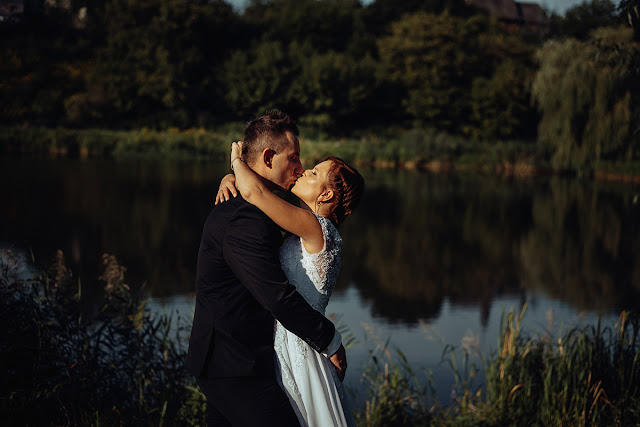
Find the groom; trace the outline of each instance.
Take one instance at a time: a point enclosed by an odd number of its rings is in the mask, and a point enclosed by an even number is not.
[[[239,196],[214,207],[204,225],[197,263],[196,306],[186,365],[187,371],[194,375],[209,404],[209,425],[284,426],[299,424],[287,397],[277,383],[274,349],[274,318],[317,351],[327,355],[338,369],[341,379],[346,368],[346,357],[340,334],[329,320],[312,308],[287,280],[279,262],[280,230],[264,213]],[[297,126],[287,114],[270,112],[250,122],[245,129],[243,144],[243,156],[248,165],[259,175],[270,189],[288,189],[302,172]]]

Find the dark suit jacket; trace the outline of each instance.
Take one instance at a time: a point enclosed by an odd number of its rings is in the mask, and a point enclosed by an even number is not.
[[[288,281],[280,266],[279,251],[281,232],[277,225],[258,209],[239,197],[215,206],[204,225],[197,264],[196,306],[186,365],[187,371],[197,377],[215,378],[275,375],[273,342],[275,318],[279,320],[286,328],[303,339],[317,351],[325,350],[332,341],[335,331],[334,324],[312,308]]]

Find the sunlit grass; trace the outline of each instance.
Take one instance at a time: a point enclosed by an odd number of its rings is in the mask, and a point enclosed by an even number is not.
[[[525,141],[501,141],[479,142],[448,134],[422,129],[406,129],[379,133],[362,131],[358,138],[341,138],[324,135],[300,136],[302,152],[306,167],[318,162],[328,155],[334,155],[360,166],[395,168],[422,169],[438,171],[466,170],[503,175],[525,176],[558,172],[589,176],[596,173],[598,177],[613,179],[620,177],[640,175],[640,163],[635,161],[613,162],[600,162],[594,165],[580,164],[574,171],[553,171],[550,163],[555,150],[548,144]],[[183,130],[174,128],[161,131],[144,128],[135,130],[84,129],[13,127],[0,127],[0,152],[23,152],[41,155],[80,157],[95,157],[185,159],[227,159],[230,142],[242,139],[244,125],[240,123],[230,123],[213,129],[196,128]]]
[[[186,334],[190,324],[166,314],[151,314],[145,303],[126,283],[125,270],[112,255],[103,256],[104,272],[99,278],[104,287],[104,302],[98,310],[85,306],[81,282],[66,267],[61,252],[50,269],[25,268],[26,261],[4,249],[0,254],[0,320],[5,326],[0,337],[0,361],[6,368],[0,390],[0,408],[2,412],[30,424],[51,423],[57,425],[121,424],[154,425],[204,425],[206,421],[206,401],[193,380],[184,370]],[[447,362],[454,380],[450,402],[438,402],[432,372],[417,374],[400,349],[390,349],[389,340],[380,338],[372,328],[364,325],[373,345],[368,365],[364,368],[360,384],[366,396],[355,415],[360,426],[424,425],[446,426],[561,425],[640,425],[640,317],[624,310],[615,325],[604,326],[600,324],[574,328],[556,335],[551,327],[540,336],[530,336],[523,332],[527,304],[520,310],[503,313],[497,348],[487,354],[477,353],[478,344],[471,336],[464,339],[459,348],[443,344],[443,361]],[[347,346],[362,345],[337,318]]]
[[[538,426],[561,425],[581,426],[602,425],[639,425],[640,421],[640,320],[637,316],[623,311],[615,325],[604,327],[600,324],[572,329],[557,337],[547,333],[537,337],[528,336],[522,332],[526,305],[517,313],[512,310],[503,314],[498,348],[488,355],[476,355],[474,349],[446,346],[442,357],[449,365],[455,381],[451,402],[437,402],[430,377],[426,384],[421,384],[399,349],[394,355],[388,347],[388,341],[379,343],[372,353],[372,360],[363,377],[369,394],[364,409],[358,416],[358,425],[369,426],[404,425],[471,426],[533,425]],[[484,380],[479,384],[480,367],[471,361],[480,357]]]

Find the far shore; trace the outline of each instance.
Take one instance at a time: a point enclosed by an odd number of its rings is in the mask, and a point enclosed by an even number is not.
[[[383,136],[373,132],[351,139],[324,136],[315,138],[300,137],[306,162],[316,162],[328,155],[336,155],[359,166],[424,171],[439,173],[460,172],[491,173],[506,177],[521,178],[536,176],[573,176],[601,181],[613,181],[629,183],[640,183],[640,161],[601,161],[596,164],[584,164],[572,169],[554,169],[551,148],[539,142],[515,141],[475,142],[456,136],[415,129],[410,129]],[[0,155],[21,155],[58,158],[138,158],[180,160],[223,160],[227,158],[230,141],[237,140],[242,133],[242,123],[233,123],[214,130],[200,128],[181,130],[174,128],[163,131],[146,129],[128,130],[51,128],[37,127],[0,127]]]

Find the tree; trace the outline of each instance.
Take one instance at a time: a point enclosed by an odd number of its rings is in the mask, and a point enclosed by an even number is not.
[[[619,3],[618,10],[621,14],[628,22],[634,30],[634,41],[640,41],[640,0],[623,0]]]
[[[595,166],[600,160],[629,160],[640,157],[640,66],[640,45],[631,41],[633,30],[625,28],[602,28],[594,33],[590,39],[584,42],[573,39],[561,41],[554,40],[547,42],[537,54],[541,66],[533,81],[533,95],[539,106],[542,116],[539,128],[539,139],[556,147],[553,162],[556,167],[577,169]]]
[[[391,34],[379,40],[379,55],[387,77],[390,81],[401,84],[407,91],[407,98],[404,103],[406,111],[422,123],[431,125],[449,131],[455,130],[468,116],[468,105],[467,100],[470,89],[472,74],[483,74],[483,65],[476,53],[475,45],[478,35],[482,32],[485,23],[479,19],[468,22],[447,14],[435,15],[420,12],[412,15],[406,15],[391,25]]]
[[[267,41],[278,41],[286,45],[291,42],[303,44],[308,42],[316,51],[323,53],[330,50],[343,51],[351,38],[353,30],[353,22],[361,7],[359,1],[349,0],[271,0],[254,2],[247,7],[242,18],[252,26],[255,38]]]
[[[226,100],[232,111],[239,117],[247,118],[273,108],[282,109],[316,127],[326,129],[345,119],[357,116],[376,86],[375,73],[375,62],[369,57],[359,60],[343,53],[332,51],[320,53],[315,50],[309,41],[303,43],[293,42],[287,45],[277,41],[264,41],[249,49],[234,52],[224,64],[224,84],[226,88]]]
[[[497,23],[479,15],[466,19],[451,16],[447,12],[440,15],[417,13],[405,16],[391,25],[391,34],[381,39],[378,46],[382,65],[387,79],[403,87],[407,94],[404,103],[405,109],[420,124],[450,132],[485,138],[496,137],[512,137],[519,133],[527,119],[523,114],[529,109],[528,91],[526,87],[531,68],[532,48],[513,36],[509,36],[500,31]]]
[[[610,0],[594,0],[586,1],[586,0],[581,3],[568,9],[560,25],[562,35],[568,36],[584,40],[588,38],[590,32],[595,29],[606,26],[611,26],[618,22],[619,18],[616,12],[616,5]]]
[[[300,64],[293,63],[290,59],[287,47],[277,41],[264,41],[247,50],[239,50],[231,54],[223,66],[223,77],[226,90],[225,99],[230,108],[236,116],[247,118],[260,114],[267,110],[277,108],[296,115],[287,104],[287,92],[296,72],[300,70]]]
[[[211,100],[221,96],[216,77],[216,68],[221,62],[226,51],[234,46],[232,35],[233,25],[236,20],[230,5],[220,1],[203,5],[177,0],[160,1],[156,0],[111,0],[106,7],[107,23],[105,48],[101,50],[92,82],[102,88],[118,118],[139,120],[151,126],[188,125],[190,116],[200,109],[218,105],[222,111],[225,107]]]
[[[530,92],[528,88],[535,72],[523,63],[508,59],[499,64],[492,76],[488,78],[480,77],[473,80],[471,96],[474,126],[473,135],[484,140],[489,140],[493,138],[506,139],[516,137],[531,137],[535,132],[538,117],[530,99]]]

